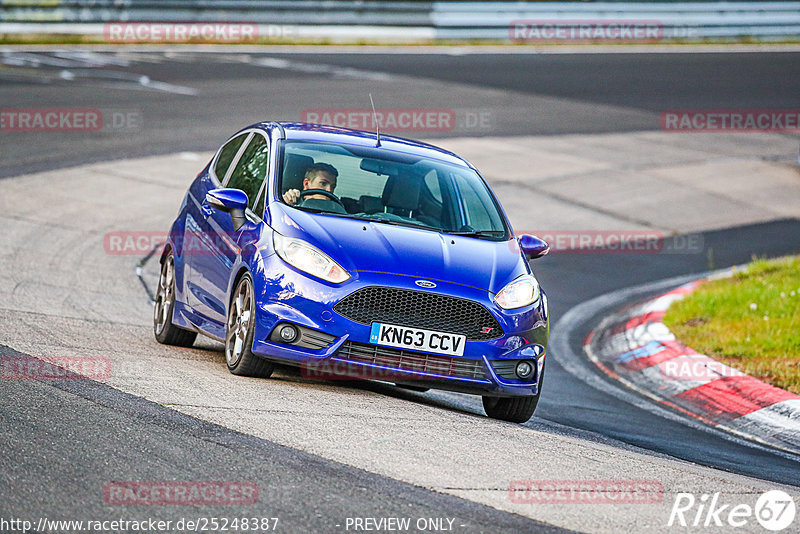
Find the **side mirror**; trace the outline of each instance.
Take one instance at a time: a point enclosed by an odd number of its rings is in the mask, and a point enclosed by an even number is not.
[[[248,203],[248,198],[246,193],[238,189],[221,188],[209,191],[206,195],[205,202],[211,207],[230,214],[234,227],[234,231],[238,230],[246,221],[245,213]]]
[[[543,240],[535,236],[527,234],[521,234],[518,238],[520,248],[525,257],[530,260],[545,256],[550,250],[549,245]]]

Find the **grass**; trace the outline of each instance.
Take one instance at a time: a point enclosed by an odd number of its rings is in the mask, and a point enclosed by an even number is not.
[[[673,304],[667,311],[664,322],[681,342],[704,354],[778,387],[800,394],[800,255],[776,260],[756,260],[747,266],[746,271],[738,272],[731,278],[707,282],[686,298]]]

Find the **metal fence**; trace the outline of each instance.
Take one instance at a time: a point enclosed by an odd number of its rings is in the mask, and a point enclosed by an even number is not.
[[[658,40],[750,37],[760,39],[800,37],[800,1],[739,2],[634,2],[614,1],[592,2],[505,2],[338,0],[161,0],[0,0],[0,33],[102,33],[104,24],[111,22],[231,22],[292,27],[295,31],[283,33],[283,37],[308,38],[369,38],[391,40],[417,39],[534,41],[557,40],[581,40],[595,30],[606,36],[620,28],[655,27],[659,29]]]
[[[542,31],[548,22],[557,23],[559,27],[580,28],[581,22],[596,25],[626,24],[657,27],[663,39],[739,37],[771,38],[800,36],[800,2],[693,2],[689,3],[639,2],[539,2],[522,4],[518,2],[488,3],[476,2],[436,2],[433,7],[432,22],[439,39],[489,39],[536,40],[535,29]],[[515,37],[515,25],[524,28]]]

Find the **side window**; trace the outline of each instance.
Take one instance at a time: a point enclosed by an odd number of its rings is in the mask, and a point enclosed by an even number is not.
[[[255,203],[259,190],[267,174],[268,154],[268,145],[263,135],[255,134],[249,143],[231,175],[226,187],[240,189],[246,193],[249,201],[248,208],[261,216],[263,212],[257,211]],[[263,198],[259,202],[260,207],[264,205]]]
[[[426,174],[424,178],[424,182],[428,190],[433,198],[438,202],[442,202],[442,196],[440,188],[439,180],[437,172],[435,170],[431,170]]]
[[[227,142],[221,150],[215,164],[214,171],[219,181],[223,181],[226,173],[232,161],[235,157],[239,149],[249,134],[248,133],[244,133]]]
[[[478,191],[476,188],[478,184],[459,175],[453,175],[458,185],[458,188],[464,203],[469,223],[474,229],[479,230],[499,229],[503,226],[496,211],[491,204],[491,200],[485,190]]]

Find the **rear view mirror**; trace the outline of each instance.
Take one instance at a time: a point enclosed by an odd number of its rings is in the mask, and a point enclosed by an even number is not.
[[[399,173],[399,167],[394,163],[382,160],[374,159],[364,158],[359,165],[361,169],[370,172],[380,175],[394,176]]]
[[[211,207],[230,214],[233,223],[234,231],[238,230],[244,223],[246,219],[244,211],[247,207],[248,203],[248,198],[246,193],[238,189],[222,188],[211,190],[206,194],[205,201]]]
[[[532,260],[548,254],[550,247],[545,241],[535,236],[527,234],[521,234],[518,238],[520,248],[527,259]]]

